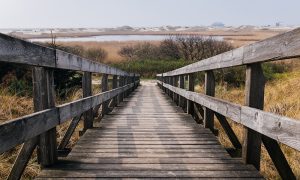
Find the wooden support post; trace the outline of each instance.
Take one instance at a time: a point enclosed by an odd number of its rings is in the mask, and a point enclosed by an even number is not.
[[[245,97],[246,105],[252,107],[259,109],[263,109],[264,101],[264,88],[265,82],[263,72],[261,65],[262,64],[250,64],[252,65],[247,65],[246,74],[246,80],[245,87],[246,95]],[[254,165],[257,170],[261,169],[260,168],[261,146],[261,134],[249,128],[245,127],[244,130],[244,136],[243,151],[242,155],[245,163]]]
[[[35,112],[55,107],[55,102],[54,83],[53,70],[47,69],[40,67],[35,67],[33,70],[33,86],[34,104],[34,108]],[[53,164],[57,161],[57,153],[56,148],[57,150],[56,137],[56,128],[53,128],[42,134],[39,136],[38,151],[38,160],[42,167],[49,166]]]
[[[101,84],[102,92],[104,92],[108,91],[108,75],[106,74],[102,74],[102,82]],[[102,103],[102,116],[103,116],[108,113],[109,109],[108,108],[108,101],[106,101]]]
[[[285,157],[277,141],[266,136],[262,135],[262,141],[268,152],[276,168],[282,179],[295,180],[296,180],[296,178]]]
[[[173,86],[178,87],[178,76],[174,76],[173,78],[174,78],[173,82],[174,80]],[[178,105],[179,98],[178,94],[175,93],[174,100],[177,105]]]
[[[184,75],[180,75],[179,78],[179,88],[184,89]],[[179,106],[183,108],[184,108],[184,104],[185,98],[181,96],[179,98]]]
[[[64,150],[68,144],[70,139],[71,139],[71,137],[75,130],[82,116],[82,115],[78,116],[77,116],[73,118],[65,134],[58,147],[59,150]]]
[[[123,76],[119,76],[119,84],[118,82],[119,85],[117,86],[122,87],[123,85]],[[121,92],[118,96],[118,104],[122,102],[122,94]]]
[[[221,125],[228,137],[232,144],[238,152],[239,151],[242,149],[242,146],[237,137],[232,129],[225,116],[222,115],[218,113],[215,113],[215,114]]]
[[[118,88],[118,76],[116,75],[113,76],[113,81],[112,88],[114,89]],[[114,108],[117,104],[118,102],[117,98],[118,100],[117,96],[113,98],[113,101],[112,105]]]
[[[193,108],[195,115],[195,119],[198,124],[203,124],[204,111],[202,107],[196,103],[193,103],[194,109]]]
[[[210,96],[214,96],[215,94],[215,79],[213,71],[206,71],[205,74],[205,94]],[[204,121],[203,121],[205,129],[206,128],[209,128],[212,132],[216,131],[214,129],[214,112],[208,108],[205,107],[204,110]]]
[[[82,79],[82,86],[83,94],[83,98],[87,97],[92,96],[92,73],[88,72],[84,72]],[[84,112],[84,123],[83,132],[84,132],[88,129],[92,128],[93,126],[93,109],[89,109],[88,111]]]
[[[175,88],[176,84],[176,77],[174,76],[172,76],[172,86],[174,86]],[[177,100],[176,99],[177,94],[174,92],[173,93],[173,97],[172,97],[174,102],[176,103]]]
[[[189,74],[188,77],[188,91],[192,91],[193,93],[195,84],[194,74]],[[192,101],[187,100],[187,113],[192,115],[194,118],[194,102]]]
[[[38,142],[38,137],[36,137],[24,143],[16,159],[8,177],[7,176],[7,180],[13,180],[20,179],[25,169],[27,164],[30,159],[33,152]]]

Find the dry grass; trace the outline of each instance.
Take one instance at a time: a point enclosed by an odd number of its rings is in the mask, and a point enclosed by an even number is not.
[[[278,79],[267,83],[265,89],[265,97],[264,110],[270,112],[297,119],[300,119],[300,101],[298,101],[300,94],[299,87],[300,89],[300,67],[299,60],[286,62],[289,63],[293,63],[294,68],[292,72],[285,73],[278,76]],[[232,102],[243,105],[245,96],[244,92],[244,87],[240,88],[234,88],[228,89],[223,86],[217,86],[216,91],[216,97]],[[280,179],[279,175],[268,154],[265,148],[262,146],[261,173],[268,179]],[[297,178],[300,178],[300,152],[281,144],[281,148],[285,155]],[[232,147],[231,143],[218,121],[215,118],[215,124],[220,133],[218,138],[222,145],[226,147]],[[243,142],[243,135],[244,135],[242,126],[230,120],[229,122],[231,126],[241,142]],[[198,85],[195,90],[198,92],[203,92],[203,85]]]
[[[20,97],[16,95],[10,95],[6,89],[0,89],[0,123],[8,120],[23,116],[29,114],[33,112],[33,102],[32,98],[28,97]],[[0,179],[7,177],[21,147],[20,145],[0,155]],[[37,156],[35,151],[32,156],[28,164],[22,177],[22,179],[31,179],[36,176],[40,172],[40,168],[37,162]],[[61,104],[67,102],[76,100],[82,97],[82,90],[75,89],[68,92],[68,99],[63,101],[61,100],[57,100],[57,104]],[[67,122],[61,125],[57,126],[57,140],[59,144],[64,135],[71,121],[67,121]],[[71,138],[70,142],[67,147],[72,148],[79,138],[79,132],[82,128],[82,122],[80,122],[75,131],[75,132]]]
[[[60,42],[58,43],[67,46],[73,46],[78,45],[84,47],[85,49],[92,48],[101,48],[107,51],[108,52],[108,56],[104,63],[113,63],[118,62],[126,60],[125,59],[121,57],[118,53],[121,48],[127,46],[132,46],[142,42],[140,41],[119,41],[121,42],[115,41],[111,41],[107,42]],[[150,41],[150,43],[157,45],[161,41]]]

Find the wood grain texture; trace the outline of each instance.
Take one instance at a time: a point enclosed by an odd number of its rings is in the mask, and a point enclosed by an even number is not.
[[[172,102],[172,98],[167,97],[160,91],[155,82],[151,83],[142,82],[142,85],[135,92],[131,94],[110,113],[102,119],[101,123],[95,128],[88,130],[77,143],[69,155],[53,166],[43,170],[37,178],[126,178],[193,178],[263,178],[253,166],[243,164],[241,160],[231,158],[226,151],[219,143],[216,138],[209,130],[202,127],[195,122],[190,114],[185,113]]]
[[[254,130],[271,138],[286,145],[291,147],[299,151],[300,149],[300,131],[299,133],[300,125],[300,121],[298,120],[282,116],[267,112],[257,109],[232,103],[224,100],[212,97],[199,93],[191,92],[175,87],[165,84],[163,84],[164,87],[170,89],[178,94],[203,106],[210,108],[210,109],[231,119],[234,121]]]
[[[202,60],[175,70],[158,75],[170,76],[186,74],[195,73],[195,72],[212,70],[217,69],[245,65],[253,63],[263,62],[270,61],[286,59],[300,57],[300,28],[298,28],[289,32],[278,35],[255,43],[229,51],[207,59]]]
[[[70,119],[81,114],[89,109],[94,107],[100,104],[105,101],[114,97],[128,89],[134,86],[130,84],[125,86],[112,90],[102,93],[97,94],[93,96],[88,97],[72,102],[61,105],[54,108],[41,111],[25,116],[5,122],[0,125],[0,154],[36,136],[41,134],[46,131],[51,129],[60,124],[61,124]]]
[[[0,61],[5,62],[14,63],[52,68],[64,69],[69,70],[89,72],[110,74],[114,75],[139,76],[138,74],[128,73],[116,68],[90,60],[81,57],[76,55],[72,54],[59,50],[46,47],[23,40],[0,33]]]

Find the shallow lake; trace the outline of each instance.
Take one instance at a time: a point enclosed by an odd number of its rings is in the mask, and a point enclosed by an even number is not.
[[[83,42],[92,41],[102,42],[109,41],[158,41],[166,39],[170,36],[167,35],[99,35],[99,36],[79,37],[60,37],[56,38],[56,41],[65,42],[70,42],[79,41]],[[41,42],[46,42],[51,41],[51,38],[36,38],[34,39],[29,39],[30,41]],[[220,36],[218,37],[213,37],[218,40],[222,40],[224,38]]]

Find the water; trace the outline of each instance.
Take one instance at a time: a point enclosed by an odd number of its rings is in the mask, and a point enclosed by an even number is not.
[[[59,42],[72,42],[76,41],[83,42],[94,41],[98,42],[115,41],[121,42],[122,41],[160,41],[168,38],[170,36],[166,35],[99,35],[99,36],[79,37],[60,37],[56,38],[56,41]],[[29,39],[30,41],[37,42],[50,42],[51,40],[51,38],[36,38],[34,39]],[[217,40],[223,40],[223,37],[217,36],[219,37],[213,37]]]

